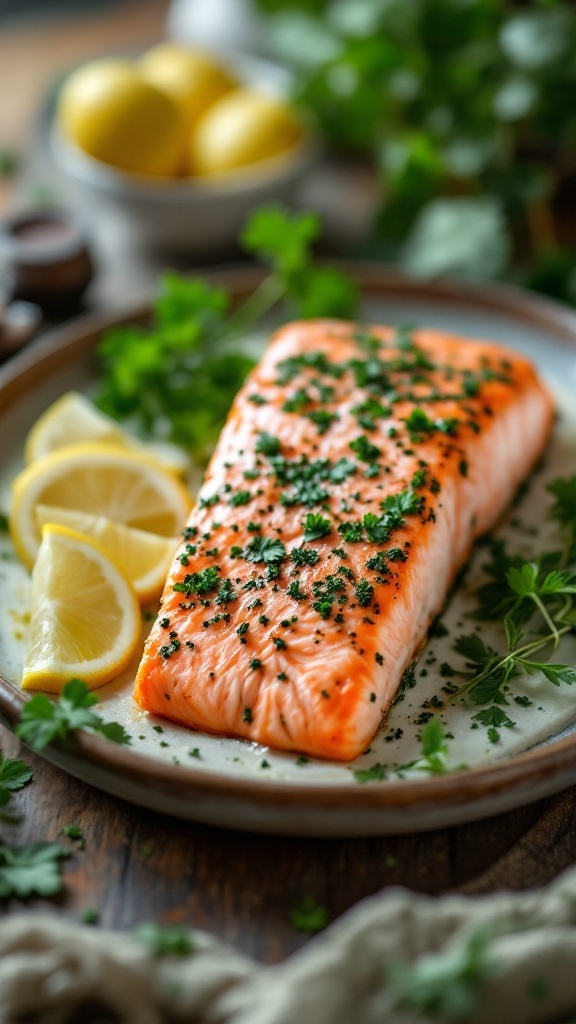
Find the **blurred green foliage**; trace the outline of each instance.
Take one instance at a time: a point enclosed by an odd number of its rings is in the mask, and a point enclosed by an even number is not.
[[[370,155],[381,173],[383,202],[369,250],[377,256],[399,259],[411,272],[429,275],[455,271],[468,276],[512,276],[546,292],[576,301],[576,4],[552,0],[318,0],[256,0],[266,16],[274,51],[295,68],[295,100],[315,118],[335,150]]]

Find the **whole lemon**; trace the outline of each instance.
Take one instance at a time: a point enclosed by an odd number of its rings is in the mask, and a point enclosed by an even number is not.
[[[144,175],[169,176],[180,173],[185,148],[186,130],[180,110],[170,98],[141,77],[130,62],[122,59],[102,59],[85,64],[70,75],[63,86],[58,101],[57,120],[62,132],[78,146],[97,159],[127,171]]]
[[[138,68],[143,78],[169,96],[178,106],[190,129],[208,107],[221,97],[236,87],[237,83],[226,71],[201,53],[167,42],[154,47],[145,53],[138,62]]]
[[[212,105],[201,118],[192,134],[189,151],[189,173],[205,176],[211,176],[250,166],[290,150],[302,141],[303,134],[302,127],[288,106],[279,100],[246,87],[235,90]]]

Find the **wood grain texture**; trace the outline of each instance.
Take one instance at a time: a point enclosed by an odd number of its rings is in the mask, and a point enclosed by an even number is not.
[[[269,963],[278,961],[304,945],[308,937],[292,930],[289,910],[306,895],[327,907],[332,920],[363,898],[393,884],[432,894],[459,887],[470,892],[485,892],[500,888],[520,888],[545,882],[571,863],[576,853],[576,790],[498,817],[460,827],[398,837],[345,840],[296,839],[239,833],[184,822],[128,805],[74,779],[27,751],[9,731],[0,728],[0,746],[5,755],[23,757],[35,768],[35,780],[13,800],[19,822],[0,826],[1,839],[12,846],[41,839],[68,843],[74,852],[64,867],[65,889],[58,901],[34,901],[30,903],[77,920],[88,907],[99,910],[99,925],[124,929],[146,920],[178,922],[213,933],[248,954]],[[61,828],[73,822],[81,827],[87,840],[84,851],[61,836]],[[2,912],[15,912],[22,904],[12,900]]]

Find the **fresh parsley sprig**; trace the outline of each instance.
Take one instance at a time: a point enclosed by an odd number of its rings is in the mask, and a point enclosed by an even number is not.
[[[448,745],[447,741],[448,737],[441,722],[433,718],[427,723],[422,732],[421,741],[421,757],[407,763],[399,765],[393,770],[398,773],[402,773],[406,770],[423,771],[433,775],[445,774],[449,770],[447,764]],[[388,766],[377,762],[369,768],[355,770],[353,774],[356,781],[360,783],[383,781],[388,777],[389,771]]]
[[[97,696],[89,690],[85,683],[78,679],[72,679],[64,687],[60,698],[56,701],[52,701],[44,694],[35,694],[24,706],[15,733],[33,750],[40,751],[52,742],[65,739],[76,730],[86,728],[118,744],[128,744],[131,740],[130,736],[119,723],[113,722],[107,723],[90,709],[97,701]]]
[[[550,516],[557,521],[563,532],[562,550],[545,552],[537,561],[526,561],[517,556],[509,556],[501,541],[492,545],[491,560],[486,569],[491,581],[478,590],[480,618],[501,619],[507,648],[503,654],[489,646],[476,633],[460,636],[455,643],[455,650],[466,658],[467,679],[455,696],[466,692],[473,703],[480,705],[492,703],[506,704],[505,690],[511,678],[521,672],[530,675],[539,671],[554,685],[576,685],[576,669],[561,663],[552,663],[546,658],[536,658],[539,652],[548,650],[548,658],[563,637],[576,629],[576,579],[569,564],[576,561],[575,539],[576,523],[576,477],[553,480],[547,489],[557,499],[550,511]]]
[[[45,842],[38,842],[19,847],[0,846],[0,900],[12,897],[27,898],[33,895],[48,897],[53,896],[60,892],[62,885],[60,867],[60,861],[70,856],[70,850],[61,844]]]
[[[437,718],[432,718],[423,729],[421,739],[421,750],[422,756],[418,759],[398,767],[398,772],[408,769],[422,771],[432,774],[444,774],[448,771],[447,764],[448,745],[447,736],[441,722]]]
[[[201,280],[168,272],[162,277],[160,293],[154,304],[150,327],[122,326],[109,330],[98,348],[103,371],[99,386],[98,403],[105,412],[118,419],[129,419],[144,435],[167,437],[185,448],[199,461],[205,460],[211,452],[235,395],[254,362],[239,346],[241,339],[280,301],[286,302],[290,316],[306,317],[319,316],[353,317],[359,297],[354,283],[339,270],[314,264],[311,246],[321,232],[319,217],[312,213],[292,214],[277,204],[254,210],[241,237],[243,248],[270,267],[270,274],[244,303],[232,311],[230,294]]]

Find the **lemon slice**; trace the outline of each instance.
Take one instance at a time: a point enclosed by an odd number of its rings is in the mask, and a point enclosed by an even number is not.
[[[84,444],[62,448],[34,462],[19,474],[14,481],[9,519],[10,530],[17,553],[27,567],[32,568],[39,547],[40,533],[36,520],[37,505],[56,506],[103,516],[128,526],[171,538],[180,533],[191,505],[190,496],[177,478],[151,458],[137,451],[104,445]]]
[[[188,471],[190,462],[182,450],[167,442],[153,442],[145,444],[123,429],[110,417],[101,412],[89,399],[79,392],[71,391],[61,396],[44,411],[33,425],[26,439],[24,451],[25,464],[29,464],[62,447],[80,443],[104,443],[149,452],[168,468],[182,475]]]
[[[23,689],[37,689],[58,693],[69,679],[79,677],[92,689],[112,680],[125,669],[138,648],[140,637],[140,615],[138,603],[132,588],[117,566],[97,544],[64,527],[49,525],[44,527],[42,541],[32,576],[32,603],[30,627],[30,645],[26,656],[22,681]]]
[[[141,604],[150,603],[160,596],[178,544],[178,538],[167,538],[119,524],[105,517],[58,507],[39,505],[36,509],[36,521],[39,529],[48,524],[55,524],[66,527],[97,542],[113,559],[130,582]]]

